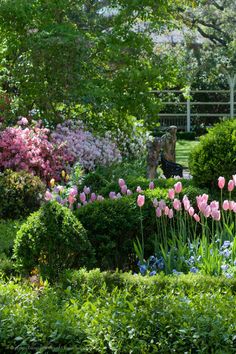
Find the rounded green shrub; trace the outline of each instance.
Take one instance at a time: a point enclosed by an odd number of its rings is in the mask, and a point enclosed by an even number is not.
[[[189,166],[191,174],[198,185],[203,186],[212,186],[216,185],[219,176],[223,176],[229,179],[236,173],[236,119],[230,119],[217,124],[212,128],[208,132],[205,136],[201,137],[198,145],[191,152],[189,160]]]
[[[5,170],[0,176],[0,193],[1,197],[0,210],[0,217],[5,218],[19,218],[27,216],[31,212],[36,210],[39,208],[45,192],[46,188],[45,184],[40,180],[40,178],[26,172],[27,171],[14,172],[10,170]]]
[[[25,223],[21,227],[17,234],[14,246],[14,256],[17,266],[26,273],[30,273],[34,268],[38,268],[42,277],[52,280],[56,279],[61,271],[68,268],[77,268],[81,266],[89,266],[93,265],[93,251],[90,243],[87,238],[86,231],[70,210],[54,201],[43,205],[39,210],[29,216]]]

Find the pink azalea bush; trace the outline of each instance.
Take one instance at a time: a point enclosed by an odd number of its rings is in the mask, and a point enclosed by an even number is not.
[[[74,163],[74,156],[66,150],[63,144],[59,143],[57,144],[49,140],[49,130],[45,128],[35,127],[30,128],[16,127],[9,127],[0,132],[0,169],[11,169],[15,171],[25,170],[33,174],[38,176],[45,181],[49,181],[52,177],[59,181],[60,177],[61,170],[66,170],[68,165]],[[27,124],[26,119],[22,118],[20,122],[24,127]]]
[[[52,134],[52,141],[59,145],[64,143],[66,144],[66,148],[69,154],[72,155],[75,160],[78,161],[85,170],[90,171],[94,169],[98,165],[108,165],[114,162],[121,161],[121,155],[115,143],[114,144],[108,136],[102,137],[97,137],[87,130],[80,121],[76,122],[69,120],[64,123],[58,125],[56,129]]]

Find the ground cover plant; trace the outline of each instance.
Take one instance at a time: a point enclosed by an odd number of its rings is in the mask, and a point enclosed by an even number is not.
[[[170,353],[174,352],[229,353],[235,352],[235,291],[236,287],[235,279],[217,278],[195,275],[179,276],[165,276],[161,275],[150,278],[130,274],[110,273],[101,273],[98,269],[90,272],[83,270],[64,273],[60,282],[54,287],[42,282],[39,287],[25,283],[10,281],[6,283],[0,280],[1,318],[0,348],[2,352],[30,353],[32,350],[40,352],[103,353],[147,353],[151,352]]]

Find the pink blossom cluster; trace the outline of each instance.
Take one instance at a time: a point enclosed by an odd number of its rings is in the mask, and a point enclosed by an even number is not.
[[[75,160],[78,161],[85,170],[89,171],[93,170],[96,166],[101,165],[108,165],[114,162],[121,161],[121,155],[115,143],[114,144],[108,136],[102,137],[97,137],[87,130],[80,121],[74,122],[69,120],[61,124],[59,124],[56,129],[52,134],[52,141],[58,144],[66,143],[66,148],[69,154],[72,155]]]
[[[25,170],[38,176],[48,182],[52,177],[58,180],[60,179],[60,171],[68,168],[66,167],[74,161],[74,157],[66,150],[62,144],[56,144],[49,141],[49,130],[44,128],[34,127],[35,128],[9,127],[0,132],[0,168],[8,168],[16,171]],[[23,126],[27,125],[28,122],[26,118],[21,118],[19,123]]]
[[[101,201],[105,198],[101,195],[96,195],[96,193],[91,193],[90,187],[84,186],[83,191],[79,193],[77,186],[74,186],[67,188],[65,186],[57,185],[51,190],[53,191],[47,190],[44,197],[46,201],[55,200],[59,203],[72,209],[76,206],[78,208],[79,208],[88,204],[88,203],[92,203],[96,201]]]

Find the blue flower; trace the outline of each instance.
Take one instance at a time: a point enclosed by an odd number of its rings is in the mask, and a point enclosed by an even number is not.
[[[228,278],[232,278],[232,274],[228,273],[225,273],[225,276]]]
[[[156,271],[152,271],[152,273],[151,271],[149,275],[152,276],[156,275],[157,274]]]
[[[140,271],[141,274],[144,275],[146,274],[147,270],[147,266],[144,264],[139,267]]]
[[[224,241],[223,245],[222,246],[223,249],[228,248],[231,244],[231,242],[229,241]]]
[[[221,268],[224,272],[225,271],[229,268],[229,265],[225,264],[226,265],[222,265]]]
[[[200,270],[196,267],[192,267],[191,269],[190,267],[190,272],[192,273],[196,273]]]

